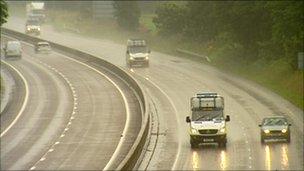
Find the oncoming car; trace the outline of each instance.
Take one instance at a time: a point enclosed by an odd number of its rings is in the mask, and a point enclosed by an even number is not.
[[[47,42],[37,42],[35,46],[35,53],[50,53],[51,51],[51,47],[49,43]]]
[[[264,118],[262,122],[259,126],[260,128],[261,126],[261,143],[263,143],[266,141],[264,140],[275,139],[285,139],[289,144],[290,140],[290,128],[291,124],[289,123],[288,122],[286,118],[282,116],[275,116],[273,117],[268,117]]]
[[[19,41],[8,41],[5,45],[3,49],[4,51],[4,55],[6,59],[9,58],[20,58],[22,57],[22,53],[21,44]]]

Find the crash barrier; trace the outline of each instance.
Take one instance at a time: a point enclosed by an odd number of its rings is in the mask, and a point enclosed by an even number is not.
[[[176,49],[176,53],[177,52],[181,54],[191,56],[199,59],[203,59],[207,61],[207,62],[211,62],[210,58],[208,56],[204,55],[203,55],[189,51],[181,49]]]
[[[59,44],[54,42],[35,37],[19,32],[5,28],[1,28],[1,34],[3,34],[17,39],[23,41],[34,44],[40,41],[47,41],[51,46],[54,50],[61,52],[60,53],[72,55],[73,58],[77,58],[79,60],[83,60],[87,63],[97,64],[105,68],[114,74],[118,76],[123,80],[131,87],[132,87],[137,94],[140,101],[141,102],[144,115],[143,115],[141,128],[137,137],[133,145],[127,155],[117,167],[112,169],[119,170],[132,170],[136,164],[143,150],[146,141],[148,136],[149,128],[150,117],[148,113],[148,106],[147,99],[141,88],[135,79],[131,75],[124,71],[119,67],[105,60],[91,54],[75,49],[65,46]]]

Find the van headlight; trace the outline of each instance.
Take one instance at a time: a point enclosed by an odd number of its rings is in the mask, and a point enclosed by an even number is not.
[[[198,130],[194,128],[191,128],[191,133],[194,134],[198,134]]]
[[[38,27],[37,30],[40,31],[40,27]]]
[[[225,133],[226,131],[225,127],[224,127],[220,129],[220,133]]]
[[[286,133],[288,131],[286,129],[282,129],[281,131],[282,133]]]
[[[131,55],[130,60],[134,60],[134,56],[133,58]]]
[[[150,58],[147,56],[146,55],[145,60],[148,60]]]
[[[270,131],[266,129],[265,131],[264,129],[264,133],[268,134],[269,132],[270,134]]]
[[[27,27],[27,30],[30,31],[30,29],[31,28]]]

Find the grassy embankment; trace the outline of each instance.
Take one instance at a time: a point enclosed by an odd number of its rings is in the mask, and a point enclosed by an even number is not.
[[[119,43],[125,43],[128,38],[133,37],[141,37],[146,39],[149,43],[153,50],[159,51],[170,54],[177,55],[175,49],[179,48],[203,54],[208,54],[212,61],[211,64],[227,72],[233,73],[256,82],[280,95],[295,105],[304,110],[303,102],[303,71],[296,71],[292,69],[285,59],[270,62],[268,61],[260,60],[254,63],[248,63],[237,60],[232,57],[228,57],[221,49],[213,51],[213,53],[208,53],[208,49],[206,46],[182,41],[178,37],[166,38],[162,38],[156,34],[156,29],[152,22],[153,15],[146,14],[140,18],[141,25],[138,33],[130,32],[123,30],[121,30],[113,20],[106,20],[97,22],[89,19],[83,20],[78,14],[69,12],[57,11],[55,12],[50,12],[49,16],[52,16],[52,22],[56,29],[63,31],[71,28],[75,28],[79,29],[81,35],[104,39],[109,39]]]

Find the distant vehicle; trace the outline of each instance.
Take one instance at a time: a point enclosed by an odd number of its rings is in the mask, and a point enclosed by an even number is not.
[[[45,6],[44,2],[29,2],[29,4],[28,2],[26,6],[27,16],[28,18],[33,17],[37,18],[40,22],[44,22],[46,17],[45,16]]]
[[[20,58],[22,57],[22,53],[21,44],[19,41],[8,41],[5,45],[3,49],[5,55],[4,55],[6,59],[11,58]]]
[[[127,42],[126,61],[127,66],[131,67],[135,65],[139,66],[143,66],[148,67],[149,65],[149,55],[151,51],[149,49],[146,44],[146,41],[142,39],[129,39]]]
[[[35,19],[29,19],[26,21],[25,32],[26,34],[30,34],[33,33],[37,35],[41,35],[40,34],[41,29],[39,20]]]
[[[285,139],[289,144],[290,140],[290,128],[291,124],[289,123],[288,122],[286,118],[282,116],[276,116],[272,117],[268,117],[264,118],[262,122],[259,126],[260,128],[261,126],[261,143],[265,143],[265,140],[274,139]]]
[[[228,114],[225,118],[224,111],[224,98],[217,93],[209,92],[202,92],[204,93],[199,93],[190,99],[191,109],[192,114],[190,119],[189,115],[186,118],[186,122],[189,123],[189,128],[190,140],[191,148],[197,148],[200,144],[213,143],[217,143],[221,147],[226,147],[227,137],[226,122],[230,121],[230,117]]]
[[[35,53],[50,53],[51,51],[51,47],[49,43],[47,42],[37,42],[35,45]]]

